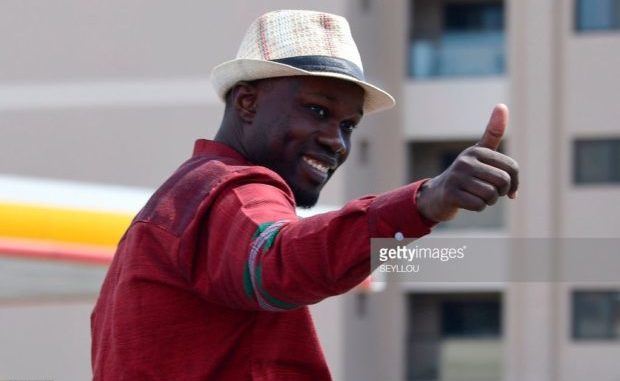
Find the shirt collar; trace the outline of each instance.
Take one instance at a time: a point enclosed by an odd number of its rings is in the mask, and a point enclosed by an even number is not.
[[[242,155],[231,147],[223,143],[218,142],[205,139],[197,139],[194,146],[193,156],[213,156],[228,157],[239,161],[245,164],[250,164],[250,162]]]

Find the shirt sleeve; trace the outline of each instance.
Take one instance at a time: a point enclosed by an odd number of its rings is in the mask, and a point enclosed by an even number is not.
[[[415,204],[415,195],[423,180],[377,196],[368,196],[348,202],[342,209],[302,219],[296,216],[293,202],[285,191],[273,185],[258,183],[241,184],[222,193],[211,209],[207,224],[208,248],[203,267],[198,272],[197,290],[209,300],[236,308],[282,311],[317,302],[327,297],[343,293],[357,285],[370,274],[370,238],[394,237],[396,231],[413,238],[428,234],[433,223],[420,215]]]

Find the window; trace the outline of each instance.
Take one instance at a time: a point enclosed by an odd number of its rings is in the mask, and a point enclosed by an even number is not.
[[[502,302],[500,293],[474,293],[452,294],[435,293],[427,294],[422,293],[408,295],[407,349],[406,372],[408,381],[437,381],[441,380],[460,381],[470,380],[485,381],[495,381],[501,379],[502,369]]]
[[[620,30],[620,0],[576,0],[575,15],[576,30],[581,31]]]
[[[500,305],[498,300],[491,300],[489,301],[447,301],[442,304],[442,333],[447,337],[498,337],[500,334]]]
[[[575,291],[573,294],[573,338],[579,340],[603,340],[607,339],[620,340],[620,291]]]
[[[591,184],[620,183],[620,139],[584,139],[575,141],[574,146],[574,182],[577,184]]]
[[[411,12],[409,68],[409,75],[414,78],[462,76],[499,75],[505,72],[504,7],[503,1],[424,0],[411,0]]]
[[[465,149],[475,144],[477,141],[432,141],[428,142],[417,142],[409,143],[408,148],[408,181],[414,181],[425,178],[430,178],[438,175],[450,166],[456,157]],[[456,218],[438,225],[435,229],[500,229],[504,226],[505,198],[500,198],[497,203],[481,212],[470,211],[464,210],[460,211]],[[501,144],[499,151],[504,152]]]

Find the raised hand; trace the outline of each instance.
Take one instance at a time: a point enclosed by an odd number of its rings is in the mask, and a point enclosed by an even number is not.
[[[509,157],[496,151],[506,130],[508,122],[508,108],[503,104],[498,104],[493,110],[488,124],[479,142],[461,152],[449,168],[439,175],[427,181],[417,194],[417,203],[420,213],[427,218],[438,222],[450,220],[455,217],[459,209],[482,211],[486,206],[495,204],[499,197],[507,196],[512,199],[516,197],[518,185],[518,165],[516,161]]]

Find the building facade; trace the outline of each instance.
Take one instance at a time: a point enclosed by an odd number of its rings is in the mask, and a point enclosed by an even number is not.
[[[619,1],[558,0],[546,1],[411,0],[391,2],[389,8],[372,1],[359,1],[349,9],[356,35],[362,35],[361,51],[372,51],[367,66],[371,74],[397,94],[399,104],[393,114],[379,117],[357,136],[357,152],[368,156],[354,161],[346,182],[349,197],[368,191],[379,191],[413,179],[432,176],[448,166],[456,154],[479,139],[493,105],[502,101],[510,107],[510,126],[501,148],[520,163],[521,179],[518,200],[502,202],[480,214],[466,212],[433,233],[441,237],[455,238],[475,236],[517,242],[524,240],[545,242],[546,249],[532,264],[519,252],[509,254],[510,261],[490,271],[508,270],[515,281],[494,283],[481,278],[479,282],[389,283],[382,293],[367,297],[365,314],[356,314],[355,301],[350,301],[348,317],[358,316],[359,322],[345,324],[360,353],[372,348],[372,358],[382,358],[381,365],[367,361],[355,365],[353,353],[348,368],[351,379],[438,380],[616,380],[620,375],[616,359],[620,355],[619,278],[602,276],[601,268],[588,278],[572,278],[565,272],[578,258],[569,256],[567,246],[581,243],[592,248],[580,254],[594,256],[596,248],[610,243],[613,249],[620,234],[616,219],[620,194],[618,178],[620,126],[617,103],[620,79],[614,72],[620,58]],[[619,268],[617,257],[596,264]],[[399,125],[398,129],[388,131],[387,125]]]

